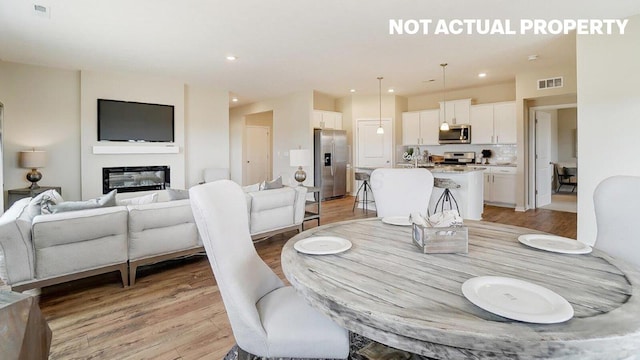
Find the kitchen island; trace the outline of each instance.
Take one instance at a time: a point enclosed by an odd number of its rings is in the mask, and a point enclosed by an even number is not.
[[[484,168],[474,168],[463,166],[437,166],[435,167],[425,167],[433,173],[434,178],[445,179],[450,179],[461,186],[456,189],[450,189],[452,195],[457,202],[461,217],[470,220],[482,220],[484,180],[483,174]],[[437,210],[435,208],[436,203],[445,189],[434,187],[431,197],[429,207],[431,213],[441,210],[440,204]],[[449,209],[448,202],[444,207],[445,211]],[[452,207],[455,209],[455,202]]]
[[[483,171],[486,169],[482,167],[435,165],[437,166],[420,164],[417,166],[425,168],[433,174],[434,178],[449,179],[460,185],[460,188],[454,189],[450,189],[452,195],[457,202],[461,217],[470,220],[482,220],[484,182]],[[430,214],[434,213],[436,203],[445,189],[434,187],[430,200],[429,207]],[[372,172],[375,168],[355,167],[359,171]],[[415,164],[400,164],[395,167],[401,168],[415,167]],[[447,203],[444,208],[449,210],[449,204]],[[369,208],[373,207],[374,203],[369,205]],[[455,202],[452,207],[455,209]],[[440,205],[437,210],[440,211]]]

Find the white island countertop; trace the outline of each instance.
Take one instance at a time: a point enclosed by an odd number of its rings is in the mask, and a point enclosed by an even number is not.
[[[433,173],[466,173],[478,171],[483,171],[487,168],[481,166],[473,165],[468,166],[464,165],[432,165],[418,164],[418,168],[425,168]],[[396,165],[397,168],[413,168],[416,166],[413,164],[405,163],[401,163]]]

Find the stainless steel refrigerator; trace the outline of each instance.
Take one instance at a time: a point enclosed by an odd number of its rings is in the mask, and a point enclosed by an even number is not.
[[[328,130],[314,129],[314,180],[315,186],[321,188],[321,195],[323,199],[338,197],[346,195],[346,184],[347,180],[346,169],[348,153],[346,131],[342,130]]]

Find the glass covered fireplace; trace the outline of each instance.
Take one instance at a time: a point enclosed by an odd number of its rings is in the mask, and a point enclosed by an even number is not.
[[[103,168],[103,195],[115,189],[118,192],[131,192],[151,190],[161,190],[170,187],[170,168],[167,166],[137,166],[133,167],[115,167]]]

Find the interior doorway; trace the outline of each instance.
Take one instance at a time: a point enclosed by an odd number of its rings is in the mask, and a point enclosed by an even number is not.
[[[564,105],[542,106],[530,108],[530,146],[529,199],[533,199],[528,207],[577,213],[577,187],[559,187],[559,172],[561,175],[564,168],[572,168],[577,169],[577,109],[576,104],[566,104]]]
[[[271,133],[272,135],[273,112],[269,111],[245,116],[245,122],[243,158],[243,185],[249,185],[264,181],[268,181],[272,179],[272,151],[273,147]]]

